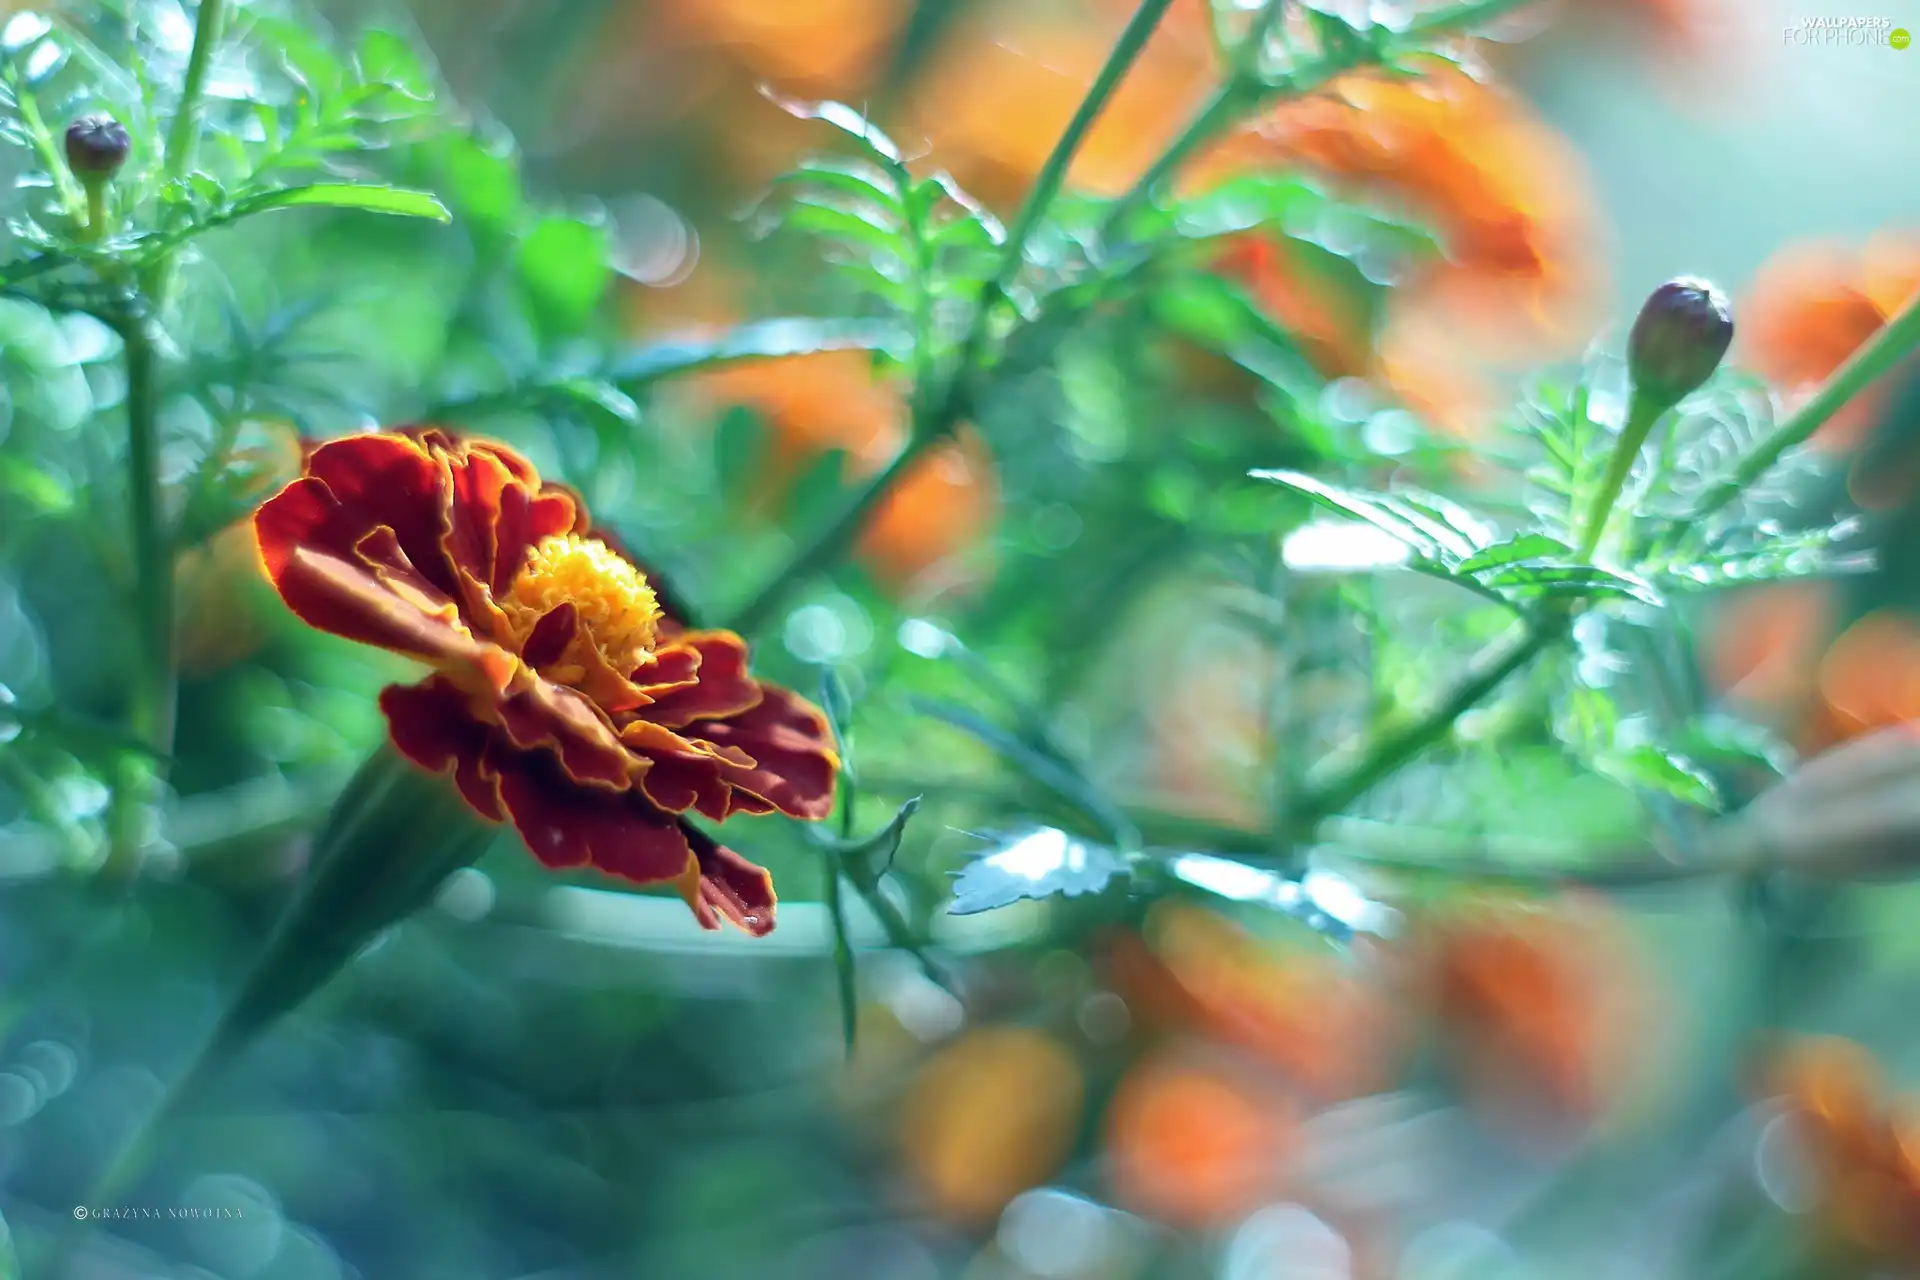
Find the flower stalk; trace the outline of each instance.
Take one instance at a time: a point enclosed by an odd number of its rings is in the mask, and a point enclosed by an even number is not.
[[[1806,442],[1857,395],[1920,348],[1920,293],[1916,293],[1906,306],[1854,352],[1802,406],[1739,461],[1730,476],[1705,494],[1689,518],[1696,521],[1719,511],[1758,481],[1786,452]]]
[[[153,759],[126,755],[119,766],[110,821],[109,874],[117,879],[132,875],[146,841],[148,817],[172,747],[176,706],[176,677],[174,655],[173,540],[164,516],[159,473],[159,411],[158,360],[149,318],[136,307],[121,317],[118,329],[122,340],[127,377],[129,533],[133,558],[138,652],[130,725],[135,737],[152,751]]]
[[[949,438],[969,411],[976,366],[987,341],[992,311],[1023,266],[1025,244],[1058,194],[1083,142],[1165,15],[1173,0],[1142,0],[1064,131],[1050,152],[1011,227],[994,276],[981,287],[968,330],[952,368],[937,395],[923,396],[924,388],[915,388],[913,428],[900,454],[856,495],[832,522],[798,550],[728,624],[731,629],[749,635],[765,624],[793,592],[841,558],[900,480],[936,444]]]
[[[267,1029],[338,975],[369,942],[425,905],[450,875],[479,859],[499,830],[475,818],[445,778],[424,772],[384,745],[369,756],[341,793],[312,849],[312,870],[192,1062],[93,1187],[86,1203],[110,1202],[137,1182],[149,1165],[168,1123],[193,1101]]]

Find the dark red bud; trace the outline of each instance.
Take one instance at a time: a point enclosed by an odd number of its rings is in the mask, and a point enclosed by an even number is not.
[[[1731,343],[1734,327],[1729,300],[1708,282],[1694,278],[1679,278],[1660,285],[1649,297],[1632,328],[1628,343],[1629,371],[1636,394],[1662,406],[1671,406],[1706,382],[1719,365]]]
[[[110,116],[94,115],[78,119],[68,127],[65,137],[66,156],[73,173],[84,181],[93,182],[111,178],[123,165],[130,151],[130,138],[124,127]]]

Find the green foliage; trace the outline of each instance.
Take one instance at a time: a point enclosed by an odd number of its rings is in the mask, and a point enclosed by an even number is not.
[[[406,1114],[418,1080],[435,1115],[476,1116],[518,1091],[547,1128],[536,1145],[481,1135],[448,1150],[501,1180],[502,1196],[562,1200],[526,1257],[423,1245],[353,1263],[367,1275],[550,1269],[558,1242],[604,1233],[615,1267],[683,1248],[634,1245],[633,1206],[672,1182],[633,1152],[667,1140],[628,1086],[723,1111],[803,1051],[835,1002],[846,1049],[879,1006],[919,1037],[894,961],[993,1010],[964,979],[996,967],[1043,992],[1031,1002],[1094,1046],[1083,951],[1164,897],[1193,895],[1331,950],[1469,882],[1620,887],[1723,876],[1787,897],[1758,860],[1714,860],[1727,821],[1798,770],[1781,733],[1746,720],[1702,676],[1701,619],[1724,589],[1870,570],[1875,547],[1832,476],[1788,447],[1819,425],[1801,412],[1777,422],[1769,389],[1727,370],[1655,424],[1592,554],[1585,521],[1620,446],[1622,366],[1607,352],[1531,384],[1494,445],[1443,439],[1361,377],[1330,378],[1233,255],[1278,254],[1377,336],[1403,285],[1445,258],[1439,235],[1290,172],[1255,172],[1193,191],[1180,165],[1249,113],[1357,67],[1418,76],[1460,32],[1516,6],[1483,0],[1392,23],[1366,6],[1215,5],[1223,85],[1132,189],[1108,198],[1039,184],[1010,227],[861,108],[775,99],[827,138],[752,209],[748,316],[700,333],[650,323],[671,290],[633,268],[634,224],[617,201],[554,194],[566,166],[457,108],[412,38],[378,27],[344,38],[294,4],[238,3],[193,57],[171,0],[117,0],[12,17],[0,35],[0,140],[24,176],[9,206],[0,285],[0,872],[39,893],[3,907],[18,1017],[40,989],[94,1015],[98,1057],[188,1062],[213,1011],[203,997],[145,999],[176,967],[227,990],[253,957],[204,1064],[251,1047],[302,1114]],[[419,420],[502,439],[580,495],[681,621],[746,633],[759,679],[816,693],[840,755],[838,808],[829,822],[729,821],[724,838],[775,875],[785,932],[771,942],[693,940],[678,901],[540,867],[508,838],[465,879],[445,880],[504,827],[447,842],[451,809],[371,800],[356,765],[385,733],[376,692],[418,672],[302,625],[260,586],[244,521],[313,440]],[[858,381],[780,403],[782,360],[862,352],[898,403],[887,467]],[[83,112],[110,112],[133,137],[129,163],[96,199],[64,167],[60,130]],[[780,1052],[714,1012],[707,964],[779,976]],[[125,1135],[103,1120],[31,1147],[77,1153],[35,1192],[85,1185]],[[372,1039],[399,1063],[348,1103],[307,1092],[356,1049]],[[769,404],[729,406],[698,375],[750,365],[769,377]],[[991,547],[934,545],[959,536],[948,501],[995,515]],[[963,434],[993,465],[957,478],[943,449]],[[1879,786],[1868,819],[1907,835],[1896,786]],[[357,1222],[347,1197],[300,1211]],[[259,931],[306,884],[271,942]],[[907,43],[942,26],[924,5]]]

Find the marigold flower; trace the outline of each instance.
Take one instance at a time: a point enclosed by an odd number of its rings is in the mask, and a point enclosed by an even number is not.
[[[427,663],[434,671],[418,684],[389,686],[379,697],[397,750],[424,770],[450,774],[467,806],[487,821],[511,821],[533,854],[551,868],[590,867],[633,883],[671,883],[708,929],[724,918],[759,936],[773,928],[775,899],[769,873],[719,844],[687,820],[691,812],[716,822],[740,812],[818,820],[832,809],[838,762],[823,715],[800,697],[748,675],[746,642],[730,632],[690,629],[666,611],[645,574],[592,521],[574,493],[541,479],[529,462],[508,447],[420,428],[337,439],[312,450],[299,477],[261,507],[253,521],[266,574],[293,612],[318,629]]]

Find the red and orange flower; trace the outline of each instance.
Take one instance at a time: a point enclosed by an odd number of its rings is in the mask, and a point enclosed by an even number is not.
[[[434,671],[418,684],[389,686],[379,698],[397,750],[416,765],[451,777],[467,805],[486,821],[511,821],[535,856],[550,868],[590,867],[631,882],[672,884],[708,929],[724,918],[759,936],[773,928],[775,898],[769,873],[714,841],[688,819],[694,813],[716,823],[740,812],[820,820],[833,807],[838,761],[824,717],[811,703],[748,675],[746,643],[731,632],[692,629],[665,611],[646,575],[596,528],[576,494],[541,479],[530,462],[506,446],[419,428],[339,439],[312,450],[299,477],[261,507],[253,520],[267,576],[294,613],[318,629],[427,663]]]

